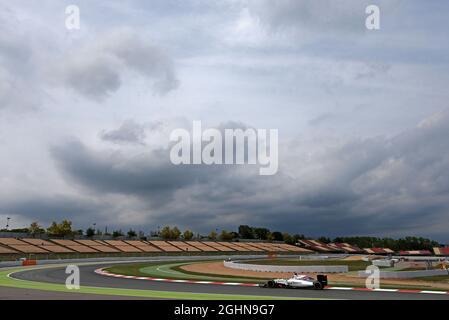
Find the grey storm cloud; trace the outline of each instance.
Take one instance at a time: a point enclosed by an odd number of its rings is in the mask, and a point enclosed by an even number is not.
[[[35,58],[27,36],[20,34],[16,34],[14,29],[18,27],[18,22],[13,19],[10,15],[6,15],[5,12],[0,12],[0,25],[2,29],[0,36],[0,109],[11,109],[19,112],[38,108],[41,98],[40,87],[34,84],[35,76],[35,65],[34,67]],[[27,92],[27,94],[22,93]]]
[[[73,52],[69,53],[63,64],[59,65],[56,72],[61,78],[64,83],[77,92],[89,98],[96,100],[101,100],[118,90],[123,84],[125,72],[133,72],[142,77],[150,83],[152,91],[162,95],[177,88],[179,83],[175,73],[173,61],[164,51],[153,44],[148,39],[144,39],[131,29],[121,29],[108,32],[102,36],[101,40],[86,44]]]
[[[103,130],[100,135],[103,140],[108,141],[119,144],[123,143],[140,144],[144,144],[144,140],[146,136],[145,129],[143,125],[139,124],[132,120],[127,120],[117,129],[112,130],[108,131]]]
[[[448,60],[447,19],[448,3],[398,0],[352,1],[241,0],[223,1],[80,1],[81,29],[68,31],[64,23],[64,4],[50,0],[42,2],[11,1],[0,3],[0,165],[0,217],[13,216],[17,228],[35,220],[45,223],[62,218],[72,219],[80,228],[86,228],[95,220],[119,228],[142,228],[145,232],[157,225],[170,224],[204,233],[216,228],[234,229],[241,223],[312,235],[425,235],[448,241],[449,215],[449,117],[447,107]],[[191,128],[192,119],[220,129],[251,128],[279,128],[279,173],[271,177],[258,176],[259,166],[173,166],[169,160],[169,135],[174,128]],[[365,7],[370,4],[380,5],[382,29],[368,32],[365,26]]]
[[[390,10],[397,7],[403,0],[397,0],[388,1],[382,0],[370,1],[372,0],[353,1],[349,0],[337,1],[328,0],[312,1],[280,0],[275,2],[268,0],[248,0],[250,12],[259,19],[265,25],[272,29],[276,30],[291,29],[295,30],[304,29],[315,32],[318,31],[336,33],[361,33],[365,31],[364,28],[366,15],[365,12],[366,7],[370,5],[377,5],[386,10]]]
[[[9,215],[19,215],[33,221],[45,222],[60,221],[69,217],[72,222],[76,224],[81,225],[92,219],[96,219],[102,214],[111,213],[110,208],[107,204],[87,198],[62,195],[47,196],[37,195],[30,195],[28,196],[23,196],[19,199],[10,199],[2,201],[2,212]]]
[[[409,232],[424,232],[438,224],[447,227],[447,208],[449,204],[449,143],[446,137],[449,132],[449,112],[443,112],[424,121],[418,126],[392,138],[362,139],[333,148],[303,164],[305,174],[294,177],[281,173],[272,178],[258,176],[255,170],[249,168],[210,166],[174,166],[168,163],[168,150],[162,149],[149,154],[130,157],[118,151],[92,150],[79,141],[53,148],[52,153],[64,176],[84,189],[102,193],[114,193],[132,195],[147,203],[147,208],[156,209],[152,212],[162,222],[193,226],[203,230],[223,218],[223,227],[233,227],[240,222],[249,224],[274,226],[280,229],[318,235],[323,230],[332,235],[351,233],[355,234],[394,233],[400,235]],[[315,173],[317,164],[320,169]]]

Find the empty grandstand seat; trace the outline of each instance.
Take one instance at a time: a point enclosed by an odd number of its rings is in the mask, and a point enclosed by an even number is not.
[[[338,248],[336,248],[320,242],[316,240],[299,240],[301,244],[313,250],[321,252],[330,252],[328,253],[335,252],[344,252],[344,251]]]
[[[129,240],[125,242],[139,249],[144,252],[159,252],[162,251],[154,246],[153,246],[148,243],[142,241],[134,240]]]
[[[198,241],[189,241],[185,243],[187,243],[192,246],[193,246],[202,251],[207,252],[215,252],[218,250],[216,249],[211,247],[202,242]]]
[[[226,252],[230,252],[235,251],[235,250],[229,247],[222,244],[216,243],[218,242],[208,241],[210,242],[205,242],[207,245],[211,247],[216,249],[217,251]]]
[[[236,251],[240,251],[245,252],[251,251],[252,250],[245,247],[240,246],[239,243],[233,242],[217,242],[217,244],[225,246],[230,248]]]
[[[436,255],[449,256],[449,247],[434,247],[433,250]]]
[[[399,255],[425,255],[431,255],[432,253],[428,250],[402,250],[404,251],[399,251]]]
[[[120,252],[119,250],[105,244],[101,242],[93,241],[95,240],[76,240],[75,244],[79,245],[83,245],[96,251],[102,253],[116,253]]]
[[[34,254],[45,253],[50,252],[46,250],[39,247],[20,240],[19,239],[9,238],[0,238],[0,244],[6,247],[15,251],[18,251],[22,253],[30,253]]]
[[[54,253],[73,253],[74,251],[70,249],[60,245],[44,240],[40,239],[24,238],[25,239],[21,239],[21,240],[30,244],[34,245],[51,252]]]
[[[182,250],[177,247],[172,245],[165,241],[148,241],[150,244],[155,246],[165,252],[182,252]]]
[[[18,253],[18,252],[12,249],[6,247],[0,246],[0,254],[13,254]]]
[[[179,241],[168,241],[168,243],[184,251],[198,252],[202,250],[190,245],[185,242]]]

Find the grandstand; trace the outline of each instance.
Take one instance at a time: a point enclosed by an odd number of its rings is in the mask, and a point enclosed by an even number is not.
[[[256,246],[251,243],[244,242],[240,242],[237,244],[241,247],[248,249],[249,251],[256,252],[261,252],[266,251]]]
[[[182,252],[182,250],[175,246],[165,241],[148,241],[148,243],[156,247],[165,252]]]
[[[98,242],[94,240],[75,240],[78,245],[80,244],[92,249],[98,252],[103,253],[116,253],[120,252],[119,250],[112,247],[102,242]],[[63,240],[66,241],[70,241],[68,240]]]
[[[10,249],[23,253],[37,254],[44,253],[48,253],[50,252],[46,250],[36,246],[20,240],[11,238],[0,238],[0,245],[3,245]]]
[[[276,246],[277,246],[284,249],[288,250],[289,252],[304,253],[312,253],[313,251],[303,248],[298,247],[293,245],[287,244],[276,244]]]
[[[197,241],[189,241],[185,243],[195,247],[200,250],[206,252],[214,252],[218,251],[218,250],[209,246],[203,242]]]
[[[434,247],[433,250],[435,254],[435,255],[444,256],[449,256],[449,247]]]
[[[13,254],[18,253],[17,251],[10,249],[6,247],[4,247],[0,245],[0,254]]]
[[[58,240],[54,239],[56,240],[51,240],[51,241],[60,245],[66,247],[71,250],[78,253],[93,253],[98,252],[98,251],[86,246],[80,244],[70,240]]]
[[[252,250],[242,246],[238,243],[234,242],[216,242],[220,245],[223,245],[232,249],[236,251],[246,252],[250,252]]]
[[[262,251],[275,252],[279,252],[283,251],[284,252],[289,251],[287,250],[282,248],[282,249],[278,247],[271,244],[265,243],[251,243],[252,246],[262,250]]]
[[[127,240],[126,243],[135,247],[144,252],[160,252],[161,250],[143,241],[131,240]]]
[[[330,246],[319,241],[315,240],[299,240],[300,243],[307,248],[308,248],[315,251],[328,253],[343,252],[345,251],[342,249]]]
[[[316,240],[300,240],[301,247],[284,243],[250,242],[202,241],[168,241],[156,240],[152,241],[134,240],[99,240],[77,239],[73,240],[59,239],[51,239],[47,240],[31,238],[15,239],[17,238],[0,238],[0,254],[55,254],[84,253],[88,254],[95,253],[107,254],[112,253],[157,253],[163,252],[167,253],[188,252],[247,252],[270,253],[311,253],[315,252],[326,253],[371,254],[384,255],[392,254],[395,252],[388,248],[366,248],[362,249],[356,246],[346,243],[332,243],[326,244]],[[398,253],[401,255],[408,255],[425,256],[432,255],[432,252],[428,250],[405,250]],[[436,255],[449,256],[449,247],[437,247],[433,249]]]
[[[364,250],[366,253],[373,254],[393,254],[394,252],[394,251],[388,248],[364,248]]]
[[[332,243],[328,244],[329,247],[334,248],[337,250],[341,250],[345,252],[346,253],[365,253],[365,250],[362,249],[356,246],[351,245],[347,243]]]
[[[179,241],[168,241],[168,243],[182,250],[182,251],[195,252],[200,252],[201,250],[195,247],[190,245],[185,242]]]
[[[399,251],[399,255],[410,256],[427,256],[432,255],[432,252],[428,250],[409,250],[405,251]]]
[[[217,243],[219,242],[215,242],[209,241],[211,242],[204,242],[204,243],[213,248],[217,250],[218,251],[224,252],[228,252],[237,251],[229,247],[224,245],[225,242]]]
[[[104,242],[108,244],[110,246],[122,252],[129,253],[137,253],[142,252],[141,250],[121,240],[105,240]]]
[[[40,239],[23,239],[21,240],[29,244],[34,245],[38,247],[53,253],[73,253],[74,251],[70,249],[51,242]]]

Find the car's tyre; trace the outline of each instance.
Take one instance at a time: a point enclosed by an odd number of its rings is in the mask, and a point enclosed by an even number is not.
[[[322,283],[318,281],[314,281],[313,286],[315,290],[322,290],[324,287]]]
[[[267,283],[267,287],[270,288],[274,288],[276,284],[275,283],[273,280],[269,280]]]

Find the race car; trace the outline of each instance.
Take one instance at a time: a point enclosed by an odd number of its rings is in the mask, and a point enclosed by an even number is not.
[[[270,280],[260,286],[267,288],[312,288],[318,290],[324,289],[327,284],[327,275],[317,275],[317,280],[307,275],[300,275],[294,274],[291,278],[285,279],[276,279]]]

